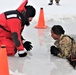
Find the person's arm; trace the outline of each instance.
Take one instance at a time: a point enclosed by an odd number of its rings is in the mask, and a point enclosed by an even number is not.
[[[20,31],[21,33],[21,24],[19,23],[21,23],[19,19],[10,19],[8,23],[9,27],[11,31],[11,35],[16,47],[18,51],[19,56],[22,57],[26,56],[27,54],[25,49],[24,48],[24,47],[22,43],[21,36]]]
[[[57,56],[64,58],[65,58],[69,57],[70,53],[71,45],[71,39],[68,37],[64,37],[60,42],[59,40],[59,44],[60,54],[59,52]]]
[[[32,50],[33,47],[31,42],[26,40],[22,35],[21,36],[21,38],[24,48],[28,51]],[[22,34],[24,27],[21,28],[21,33]]]

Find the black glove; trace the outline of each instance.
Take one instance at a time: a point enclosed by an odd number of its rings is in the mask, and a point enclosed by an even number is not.
[[[23,45],[27,51],[29,51],[34,47],[30,44],[32,43],[28,41],[26,41]]]
[[[51,46],[50,50],[51,54],[54,54],[52,55],[57,56],[58,53],[60,52],[59,49],[54,46]]]
[[[18,53],[19,57],[24,57],[28,54],[25,52],[23,53]]]

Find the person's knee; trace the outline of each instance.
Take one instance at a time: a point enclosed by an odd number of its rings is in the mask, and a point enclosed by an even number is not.
[[[14,49],[16,48],[12,47],[8,47],[7,49],[6,47],[7,55],[8,56],[14,56],[15,54],[15,50]]]

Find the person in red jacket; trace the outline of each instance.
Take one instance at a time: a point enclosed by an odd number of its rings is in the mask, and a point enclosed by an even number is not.
[[[30,24],[30,20],[31,22],[36,13],[36,11],[34,7],[30,5],[26,5],[28,2],[28,0],[25,0],[20,6],[17,10],[13,10],[4,12],[1,14],[0,15],[0,45],[5,45],[6,47],[7,55],[10,56],[14,56],[17,51],[18,51],[19,58],[20,57],[25,57],[27,55],[27,51],[30,51],[31,50],[33,46],[32,46],[30,41],[23,41],[25,40],[22,35],[21,35],[24,28],[24,26],[29,26]]]

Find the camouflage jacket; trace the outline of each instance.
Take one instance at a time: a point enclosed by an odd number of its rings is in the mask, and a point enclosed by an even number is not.
[[[58,49],[59,47],[60,52],[57,56],[61,57],[62,58],[67,58],[71,56],[71,54],[73,58],[76,58],[76,44],[74,40],[74,39],[67,35],[63,35],[65,34],[61,35],[60,39],[55,41],[55,43],[53,44],[55,44]]]

